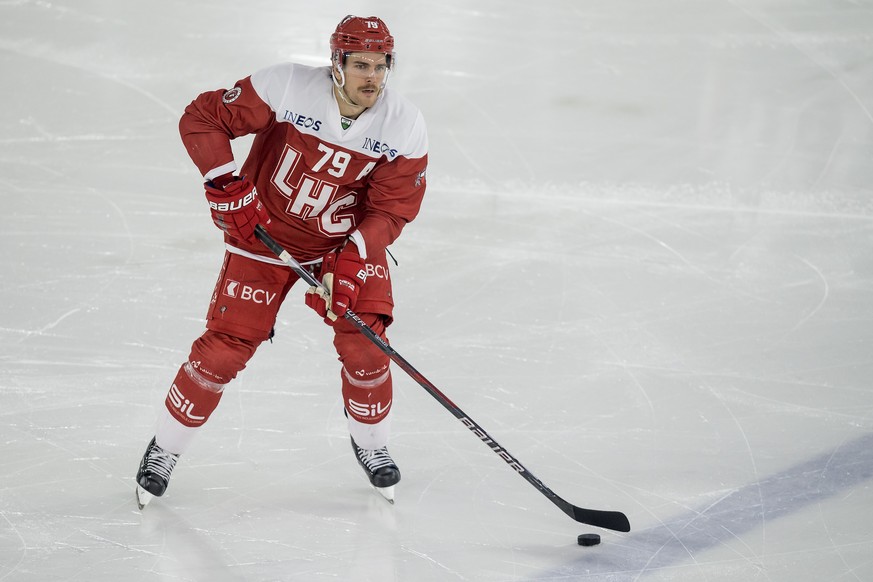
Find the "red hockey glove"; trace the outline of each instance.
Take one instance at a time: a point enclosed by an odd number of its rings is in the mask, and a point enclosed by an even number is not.
[[[231,237],[248,241],[254,240],[253,236],[255,226],[260,223],[266,226],[270,223],[270,219],[258,196],[253,184],[244,178],[235,178],[228,176],[223,176],[205,184],[205,194],[210,207],[213,221],[217,227],[224,231]]]
[[[326,323],[330,324],[339,317],[343,317],[347,311],[354,308],[360,289],[366,279],[366,268],[355,244],[350,242],[338,254],[331,253],[324,257],[321,270],[322,280],[327,291],[316,287],[310,287],[305,296],[306,304],[324,318]]]

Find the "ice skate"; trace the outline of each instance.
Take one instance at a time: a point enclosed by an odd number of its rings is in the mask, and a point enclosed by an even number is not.
[[[167,452],[157,445],[155,438],[152,438],[145,452],[136,476],[137,485],[136,494],[138,506],[141,510],[151,501],[152,497],[161,497],[167,489],[170,476],[180,455]]]
[[[351,444],[359,463],[364,470],[372,486],[390,503],[394,504],[394,486],[399,482],[401,477],[399,469],[396,465],[388,452],[387,447],[371,450],[359,448],[352,437]]]

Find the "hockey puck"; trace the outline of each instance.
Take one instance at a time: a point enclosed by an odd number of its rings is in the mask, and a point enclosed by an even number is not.
[[[587,534],[581,534],[577,537],[577,541],[578,545],[583,546],[592,546],[600,544],[601,540],[600,535],[593,533],[589,533]]]

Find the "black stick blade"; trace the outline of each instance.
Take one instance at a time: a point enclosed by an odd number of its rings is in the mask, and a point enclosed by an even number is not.
[[[631,528],[629,521],[625,514],[615,511],[608,511],[584,509],[585,508],[574,507],[574,515],[570,516],[578,522],[620,532],[629,532]]]
[[[577,507],[556,496],[552,501],[566,514],[577,522],[615,531],[624,532],[629,532],[631,528],[629,521],[625,514],[617,511],[611,511],[595,510]]]

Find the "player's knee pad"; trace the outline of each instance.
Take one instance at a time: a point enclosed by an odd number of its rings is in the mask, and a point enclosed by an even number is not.
[[[257,348],[260,342],[243,339],[223,333],[208,330],[193,343],[189,359],[192,368],[207,380],[219,384],[226,384],[236,377],[237,373],[243,370]]]
[[[223,333],[208,330],[193,343],[188,362],[181,366],[166,397],[165,405],[171,416],[184,426],[195,427],[203,425],[218,405],[225,385],[244,369],[259,343],[234,337]]]

